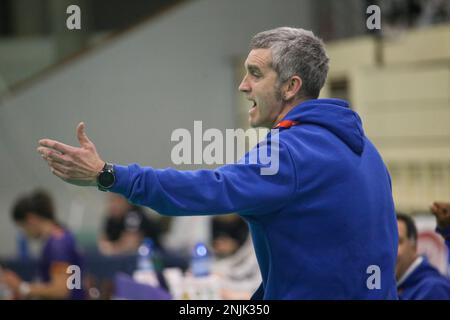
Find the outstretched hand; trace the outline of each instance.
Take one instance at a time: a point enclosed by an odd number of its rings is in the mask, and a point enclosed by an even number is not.
[[[433,214],[436,218],[437,226],[441,229],[445,229],[450,227],[450,203],[440,202],[434,202],[430,209]]]
[[[102,169],[105,163],[100,157],[93,142],[88,137],[85,132],[85,124],[82,122],[78,124],[76,131],[80,147],[75,147],[50,139],[43,139],[39,140],[39,147],[36,149],[47,162],[53,174],[65,181],[72,184],[80,186],[96,186],[96,178],[98,174]]]

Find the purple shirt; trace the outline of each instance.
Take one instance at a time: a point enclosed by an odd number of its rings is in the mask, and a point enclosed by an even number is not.
[[[80,267],[81,275],[83,270],[82,265],[82,258],[76,247],[76,242],[74,236],[68,230],[61,228],[53,233],[47,240],[43,248],[41,255],[39,274],[42,282],[46,283],[50,283],[50,277],[51,267],[53,263],[66,263],[70,265],[76,265]],[[84,290],[82,289],[70,289],[70,295],[69,299],[84,299]]]

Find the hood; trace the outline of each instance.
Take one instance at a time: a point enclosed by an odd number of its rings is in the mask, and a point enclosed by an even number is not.
[[[304,102],[295,107],[287,114],[283,120],[293,120],[297,121],[301,124],[312,124],[321,126],[332,132],[340,139],[354,152],[360,156],[364,148],[364,135],[361,120],[357,113],[351,110],[347,101],[339,99],[312,99]]]

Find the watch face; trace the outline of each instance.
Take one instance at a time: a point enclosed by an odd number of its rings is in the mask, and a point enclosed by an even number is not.
[[[101,186],[105,188],[109,188],[114,184],[115,178],[113,173],[108,171],[103,171],[99,176],[98,181]]]

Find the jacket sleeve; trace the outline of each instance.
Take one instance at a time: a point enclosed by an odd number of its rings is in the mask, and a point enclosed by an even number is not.
[[[286,146],[281,143],[269,143],[265,140],[259,144],[242,158],[238,163],[226,165],[213,170],[180,171],[169,168],[165,169],[156,169],[149,167],[142,167],[136,164],[125,166],[115,165],[116,181],[111,191],[121,194],[133,203],[150,207],[162,214],[175,216],[192,215],[203,215],[236,212],[247,215],[268,213],[284,206],[294,193],[296,186],[296,174],[295,167],[290,153]]]

